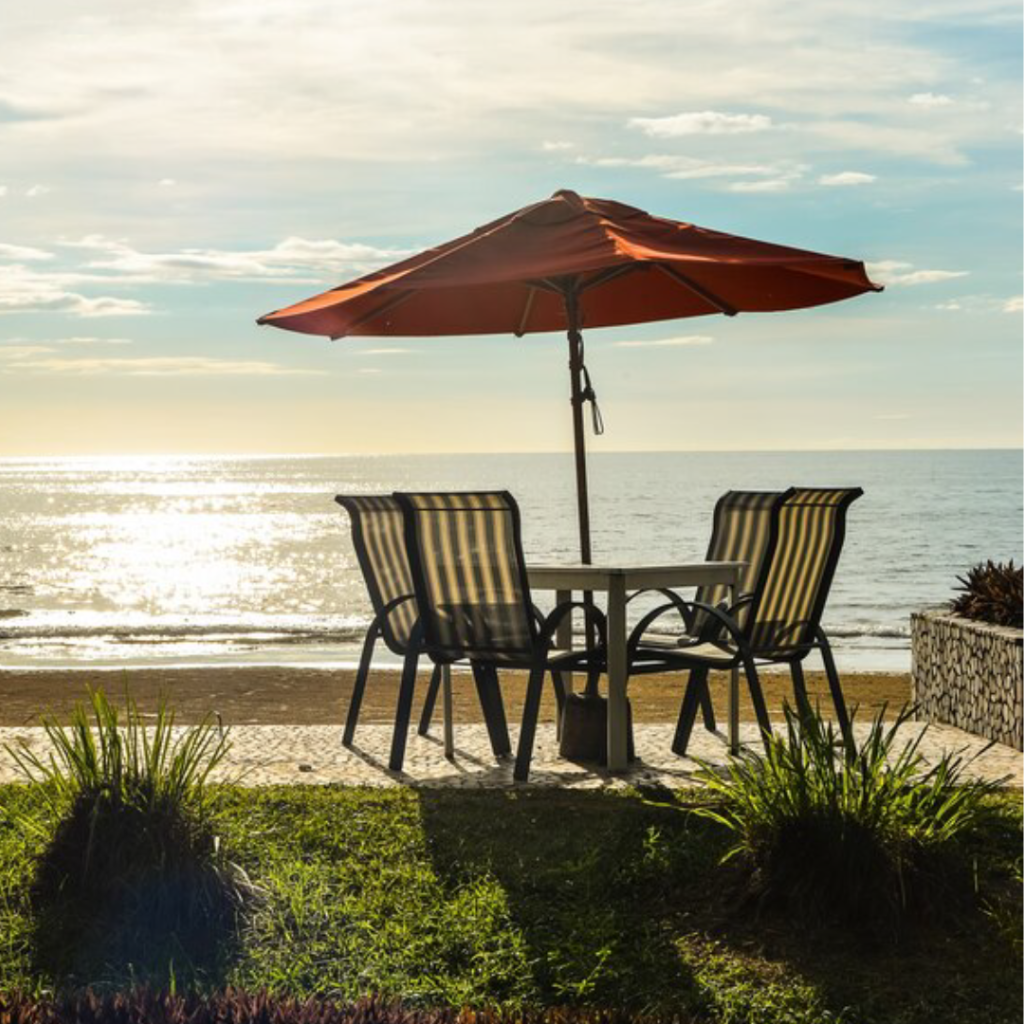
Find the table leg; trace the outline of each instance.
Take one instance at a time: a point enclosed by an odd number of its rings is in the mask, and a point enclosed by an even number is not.
[[[628,726],[626,689],[627,675],[626,640],[626,606],[625,581],[620,577],[611,577],[608,595],[607,625],[608,633],[608,708],[607,721],[608,771],[613,772],[625,772],[628,766]]]
[[[454,760],[453,704],[450,665],[444,664],[442,668],[442,683],[444,730],[444,754],[447,759]]]
[[[567,651],[572,649],[572,616],[568,614],[559,624],[556,631],[556,644],[558,649]],[[555,596],[557,605],[568,603],[572,598],[572,592],[567,590],[557,590]],[[567,696],[573,692],[573,678],[572,673],[566,672],[562,675],[565,691]]]

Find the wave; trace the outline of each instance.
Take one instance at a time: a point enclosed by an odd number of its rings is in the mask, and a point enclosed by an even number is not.
[[[910,639],[910,625],[904,626],[881,625],[875,624],[855,624],[845,626],[841,625],[829,627],[826,631],[829,638],[851,639],[865,637],[884,639]]]
[[[28,621],[22,622],[6,618],[0,632],[0,641],[67,640],[107,639],[119,643],[154,644],[179,641],[299,643],[308,642],[348,643],[362,639],[368,623],[360,619],[330,620],[305,619],[280,621],[269,617],[257,620],[182,621],[178,620],[118,621],[97,621],[95,616],[84,622],[73,622],[61,616],[58,622],[27,615]]]
[[[26,612],[11,611],[0,613],[4,623],[0,631],[0,640],[106,637],[122,643],[156,643],[177,640],[266,640],[274,643],[291,642],[353,642],[362,640],[369,622],[360,618],[320,620],[306,618],[287,621],[273,619],[187,622],[177,621],[96,622],[42,621]],[[831,639],[909,639],[909,626],[869,623],[831,624],[826,630]],[[659,635],[675,635],[681,631],[674,623],[654,623],[649,631]],[[575,629],[574,634],[583,635],[582,629]]]
[[[909,625],[905,626],[888,624],[866,623],[848,623],[826,625],[826,633],[830,639],[856,639],[863,638],[908,640],[910,636],[910,630]],[[674,635],[679,633],[679,629],[669,625],[654,624],[649,631],[658,635]]]

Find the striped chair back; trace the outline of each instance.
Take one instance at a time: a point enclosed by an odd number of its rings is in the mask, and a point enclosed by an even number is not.
[[[754,652],[779,657],[796,656],[807,650],[819,625],[844,540],[847,508],[864,493],[861,488],[839,489],[795,488],[781,504],[778,521],[778,537],[767,567],[763,589],[752,611],[753,619],[748,628],[751,645]]]
[[[379,616],[392,600],[414,593],[412,576],[406,551],[402,511],[396,500],[392,496],[339,495],[334,499],[349,513],[353,544],[375,614]],[[381,621],[382,636],[388,648],[397,654],[405,655],[418,614],[415,599],[397,604]]]
[[[767,564],[766,558],[774,542],[777,529],[778,508],[791,491],[729,491],[720,497],[715,506],[712,533],[706,557],[707,561],[741,561],[746,563],[737,590],[736,597],[756,593]],[[697,602],[713,605],[723,602],[730,603],[729,587],[723,583],[699,587],[696,596]],[[736,617],[741,626],[747,621],[751,605],[748,601],[739,607]],[[699,633],[708,616],[698,610],[695,616],[694,632]]]
[[[427,649],[435,660],[452,660],[468,657],[483,661],[521,660],[532,653],[537,633],[522,552],[518,506],[508,492],[456,492],[452,493],[395,493],[405,517],[405,536]]]

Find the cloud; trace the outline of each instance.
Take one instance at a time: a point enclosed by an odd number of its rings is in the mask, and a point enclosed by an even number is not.
[[[113,316],[136,316],[147,315],[153,311],[149,305],[141,301],[110,296],[89,297],[69,289],[69,282],[75,280],[76,275],[57,272],[51,274],[38,272],[16,262],[3,267],[0,273],[0,313],[60,313],[86,318]]]
[[[420,166],[438,161],[464,166],[468,156],[536,150],[538,138],[562,139],[570,123],[575,137],[607,135],[610,118],[682,110],[676,130],[667,116],[638,119],[656,129],[748,139],[787,116],[867,117],[902,129],[917,111],[906,98],[981,70],[981,57],[948,44],[959,26],[1012,25],[1019,14],[1007,1],[975,0],[967,22],[964,3],[894,0],[885,11],[849,2],[671,4],[660,0],[634,0],[627,4],[535,0],[489,8],[486,18],[467,16],[467,3],[442,0],[428,4],[407,0],[365,5],[338,33],[318,0],[255,0],[166,6],[155,19],[110,0],[89,4],[89,31],[62,32],[63,18],[25,19],[6,26],[0,49],[5,105],[16,117],[35,116],[35,108],[60,112],[60,131],[31,135],[24,161],[49,160],[54,167],[71,151],[153,180],[152,155],[174,151],[175,171],[195,182],[201,167],[212,190],[230,173],[237,198],[252,198],[246,185],[283,183],[318,193],[332,182],[380,173],[369,161]],[[1017,88],[1010,67],[986,66],[987,91]],[[995,115],[970,133],[997,131]],[[56,11],[78,12],[70,0],[57,0]],[[209,103],[210,96],[230,97],[230,103]],[[680,59],[679,39],[686,39],[685,59]],[[30,126],[11,124],[24,138]]]
[[[911,414],[897,412],[899,413],[888,413],[878,414],[873,417],[875,420],[886,421],[891,421],[908,420],[912,418]]]
[[[754,181],[742,181],[730,183],[727,187],[729,191],[743,193],[757,193],[766,192],[773,193],[787,190],[796,178],[787,177]]]
[[[631,340],[614,342],[612,347],[634,348],[649,347],[680,347],[708,345],[714,343],[714,337],[705,335],[687,335],[651,340]]]
[[[55,339],[52,344],[61,345],[81,346],[104,345],[114,345],[119,346],[124,345],[128,345],[133,343],[131,339],[118,337],[108,338],[89,336],[74,336],[71,337]]]
[[[818,184],[830,187],[857,186],[871,183],[877,180],[876,176],[868,173],[851,171],[839,172],[841,173],[821,175],[818,179]]]
[[[968,276],[969,271],[952,271],[936,269],[913,270],[913,264],[904,261],[884,260],[865,264],[869,276],[883,284],[891,286],[913,286],[940,282]]]
[[[792,173],[795,169],[779,163],[733,163],[707,160],[686,156],[670,154],[650,154],[640,157],[576,157],[576,163],[589,166],[604,167],[630,167],[653,170],[670,179],[683,180],[740,176],[776,176],[784,173]]]
[[[311,240],[291,235],[270,249],[244,251],[190,248],[169,252],[145,252],[134,248],[125,241],[98,235],[89,235],[77,240],[62,239],[58,244],[66,248],[96,253],[82,264],[86,269],[117,277],[125,283],[184,283],[206,280],[222,280],[317,283],[324,279],[365,272],[409,254],[407,250],[387,250],[359,243],[345,243],[334,240]]]
[[[356,356],[377,356],[381,355],[385,356],[398,355],[415,354],[414,350],[408,348],[394,347],[381,347],[355,351],[351,353]]]
[[[834,154],[837,149],[877,153],[926,161],[949,166],[966,166],[969,162],[959,147],[969,135],[969,129],[964,125],[957,130],[922,127],[916,122],[904,122],[892,114],[884,118],[870,120],[846,119],[832,119],[808,120],[785,125],[788,131],[799,135]]]
[[[6,362],[3,370],[7,373],[24,372],[36,374],[87,376],[163,377],[202,376],[270,376],[323,375],[326,371],[296,369],[265,361],[237,361],[195,356],[173,357],[111,358],[27,358]]]
[[[176,180],[172,178],[163,178],[158,181],[158,185],[165,187],[172,187],[177,184]]]
[[[732,183],[725,183],[723,187],[737,191],[778,190],[781,186],[777,182],[793,183],[803,176],[808,166],[785,161],[759,164],[733,163],[679,156],[672,154],[649,154],[644,157],[578,157],[576,162],[591,167],[630,167],[653,171],[673,181],[689,181],[738,177],[763,178],[771,182],[764,188],[757,188],[755,181],[750,188],[734,188]]]
[[[54,258],[53,254],[36,248],[0,243],[0,259],[6,260],[23,261],[49,260]]]
[[[959,301],[951,300],[950,301],[936,304],[934,308],[941,311],[960,311],[963,309],[963,305]]]
[[[0,123],[10,123],[27,122],[47,120],[59,115],[44,112],[22,104],[13,102],[0,97]]]
[[[908,102],[917,106],[933,108],[949,106],[954,103],[953,99],[947,95],[925,92],[911,95],[908,99]]]
[[[51,346],[36,345],[0,344],[0,361],[18,361],[55,351]]]
[[[152,307],[142,301],[117,298],[107,296],[95,298],[90,298],[79,295],[68,295],[69,305],[65,311],[84,318],[136,316],[150,315],[153,311]]]
[[[366,368],[361,368],[356,372],[362,375],[378,375],[383,372],[380,368],[372,367],[364,367]]]
[[[1006,313],[1019,313],[1024,311],[1024,296],[1015,296],[1005,300],[1002,307],[1002,311]]]
[[[543,141],[541,144],[541,149],[546,152],[554,152],[570,150],[574,148],[574,143],[566,141]]]
[[[36,198],[49,193],[51,189],[45,185],[35,184],[25,190],[24,195],[28,198]]]
[[[637,128],[649,136],[657,138],[673,138],[682,136],[706,134],[715,135],[731,135],[765,131],[772,127],[771,117],[758,114],[730,114],[707,110],[699,112],[690,112],[658,118],[632,117],[628,122],[628,127]]]
[[[0,244],[0,260],[18,261],[4,266],[0,281],[0,313],[29,312],[57,312],[85,318],[146,315],[154,311],[146,301],[109,295],[89,296],[79,290],[84,286],[110,288],[151,284],[189,284],[213,281],[247,281],[318,284],[367,272],[408,252],[383,249],[359,243],[344,243],[334,240],[311,240],[292,235],[268,249],[234,251],[191,248],[166,252],[144,252],[125,241],[95,234],[76,239],[60,239],[56,244],[67,254],[82,255],[76,267],[43,273],[24,264],[55,259],[54,253],[23,246]]]

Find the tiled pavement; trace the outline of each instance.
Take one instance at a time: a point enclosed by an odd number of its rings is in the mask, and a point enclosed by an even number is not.
[[[439,728],[430,737],[419,737],[411,730],[402,774],[387,769],[391,727],[369,724],[359,728],[354,749],[342,747],[340,726],[255,726],[234,726],[230,731],[231,750],[219,774],[249,785],[288,783],[313,784],[455,786],[470,788],[491,788],[512,786],[512,760],[494,760],[483,724],[455,726],[455,757],[451,762],[444,757]],[[694,757],[679,758],[671,753],[672,724],[640,724],[635,729],[636,748],[641,759],[625,776],[610,776],[601,770],[559,759],[553,726],[539,726],[529,785],[581,788],[658,784],[674,788],[692,785],[698,765],[695,758],[714,764],[725,764],[727,753],[723,736],[695,728],[690,750]],[[930,764],[946,750],[962,751],[971,761],[970,772],[981,777],[1006,780],[1007,786],[1022,786],[1022,753],[1005,746],[987,746],[985,741],[944,724],[928,726],[919,750]],[[1,728],[0,733],[0,783],[21,778],[6,747],[23,744],[40,753],[46,750],[47,738],[41,728]],[[743,723],[740,736],[747,745],[757,742],[756,726]],[[901,733],[910,741],[925,726],[908,722]],[[517,729],[511,728],[514,749]]]

